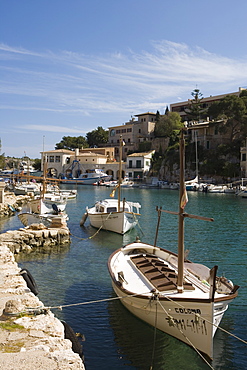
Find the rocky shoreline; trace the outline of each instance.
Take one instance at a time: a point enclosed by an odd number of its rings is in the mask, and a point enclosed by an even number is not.
[[[50,229],[44,228],[40,224],[0,234],[0,368],[7,370],[85,370],[82,353],[73,351],[74,344],[71,338],[67,334],[66,324],[57,319],[51,311],[47,309],[34,293],[27,286],[28,284],[22,275],[15,258],[21,252],[28,253],[35,248],[47,249],[57,245],[62,245],[70,243],[70,233],[68,228]],[[0,204],[0,216],[9,216],[13,213],[27,201],[27,197],[19,198],[11,196],[5,196],[5,200],[4,204]]]

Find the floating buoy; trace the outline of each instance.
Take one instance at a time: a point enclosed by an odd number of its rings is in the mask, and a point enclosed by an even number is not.
[[[64,335],[65,339],[69,339],[72,343],[72,348],[73,352],[78,353],[81,359],[84,361],[83,349],[82,346],[79,341],[78,338],[73,330],[65,321],[61,320],[61,321],[64,326]]]
[[[30,272],[26,269],[22,269],[20,272],[20,274],[24,279],[27,285],[27,286],[34,295],[38,295],[38,288],[36,283]]]
[[[81,219],[80,224],[80,226],[83,226],[88,216],[88,214],[89,213],[85,212]]]

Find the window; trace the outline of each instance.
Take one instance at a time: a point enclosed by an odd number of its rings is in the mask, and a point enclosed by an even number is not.
[[[50,156],[49,158],[49,162],[54,162],[54,156]]]
[[[132,128],[127,128],[127,132],[132,132]]]
[[[132,168],[132,160],[130,160],[129,163],[129,168]]]
[[[141,168],[142,167],[141,164],[141,160],[136,160],[136,168]]]
[[[242,156],[242,161],[246,161],[246,153],[243,153]]]
[[[147,159],[145,163],[147,167],[148,166],[150,165],[150,161],[148,160]]]
[[[208,140],[206,144],[207,149],[210,149],[210,142]]]
[[[60,156],[56,156],[55,158],[55,162],[58,163],[60,163]]]

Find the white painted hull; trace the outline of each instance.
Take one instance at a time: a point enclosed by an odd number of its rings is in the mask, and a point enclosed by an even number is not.
[[[137,217],[139,214],[139,210],[141,207],[141,204],[127,201],[120,201],[120,208],[117,199],[111,199],[106,199],[96,202],[94,206],[86,209],[86,214],[88,217],[92,226],[96,228],[110,231],[121,234],[124,234],[137,225],[138,221]],[[86,219],[84,214],[80,224],[83,225]],[[136,212],[133,211],[136,210]]]
[[[137,222],[137,218],[136,217],[133,213],[130,213],[123,211],[119,212],[113,212],[112,214],[106,213],[102,213],[98,214],[88,213],[88,215],[91,225],[96,228],[99,228],[121,234],[124,234],[136,226]]]
[[[166,288],[165,272],[162,273],[163,277],[159,281],[160,289],[157,282],[160,277],[155,276],[157,270],[165,271],[167,267],[169,272],[166,276],[176,276],[177,270],[177,257],[172,253],[156,247],[139,242],[128,245],[114,252],[110,257],[108,263],[108,268],[111,276],[113,289],[125,307],[133,314],[145,322],[178,339],[195,348],[209,357],[213,358],[213,338],[216,330],[229,304],[237,294],[230,293],[233,286],[229,288],[226,293],[221,292],[220,288],[212,295],[212,285],[208,284],[203,278],[199,279],[197,275],[198,271],[205,275],[210,274],[210,270],[205,266],[194,264],[189,261],[186,262],[185,273],[187,286],[182,293],[178,293],[177,288]],[[157,268],[150,268],[148,264],[144,266],[151,270],[145,273],[154,274],[152,278],[148,277],[133,261],[135,258],[153,258],[158,263]],[[195,273],[196,269],[200,269]],[[190,272],[195,269],[193,273]]]
[[[68,220],[68,216],[65,214],[59,216],[52,214],[45,214],[41,215],[32,213],[25,212],[27,213],[19,213],[18,216],[20,220],[23,224],[25,227],[29,226],[33,224],[42,224],[47,227],[51,227],[55,220],[59,225],[67,226],[66,225],[66,221]]]

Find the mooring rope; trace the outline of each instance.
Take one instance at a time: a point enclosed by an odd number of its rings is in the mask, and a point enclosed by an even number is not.
[[[107,221],[110,216],[113,213],[111,212],[110,212],[106,219],[105,220],[105,221],[102,221],[102,225],[100,227],[93,235],[88,237],[89,238],[84,238],[78,237],[71,233],[69,234],[72,236],[80,240],[89,240],[95,237],[100,231],[103,227],[104,226],[104,222]]]
[[[162,309],[166,314],[170,321],[172,326],[176,327],[180,332],[186,340],[190,345],[197,353],[209,367],[213,370],[215,369],[211,366],[211,365],[206,359],[195,346],[190,340],[178,326],[175,322],[174,319],[166,310],[161,304],[158,297],[157,296],[157,300],[159,304]]]
[[[129,297],[133,297],[141,295],[146,295],[150,293],[150,291],[146,292],[133,294],[132,295],[118,296],[115,297],[96,300],[91,301],[74,303],[70,304],[55,306],[48,306],[33,308],[26,308],[24,311],[11,314],[11,315],[32,314],[44,314],[53,309],[57,309],[61,310],[64,308],[79,306],[98,303],[114,301],[123,299]],[[151,363],[150,370],[154,369],[153,368],[153,364],[155,352],[156,337],[157,331],[157,315],[158,317],[157,308],[158,302],[160,306],[165,313],[168,318],[171,325],[176,327],[184,337],[189,344],[212,370],[215,370],[211,365],[203,356],[200,352],[190,340],[184,333],[176,324],[174,319],[167,311],[162,305],[159,299],[157,292],[152,294],[156,302],[156,308],[154,330],[154,339],[153,346]],[[210,324],[215,326],[224,332],[230,335],[236,339],[247,345],[246,341],[232,334],[226,330],[216,325],[198,314],[196,316],[201,318],[206,321]],[[164,297],[171,302],[182,308],[186,308],[184,306],[167,296]],[[151,301],[152,297],[149,302]]]
[[[201,318],[213,326],[214,326],[224,332],[231,336],[247,345],[247,341],[246,341],[239,337],[231,333],[219,326],[215,324],[206,318],[202,316],[198,313],[196,313],[196,316]],[[186,308],[181,304],[177,302],[176,302],[169,297],[167,296],[162,296],[165,298],[170,301],[174,303],[176,303],[176,305],[184,309]]]
[[[158,296],[159,295],[155,294],[153,295],[155,300],[156,300],[156,302],[155,307],[156,305],[155,314],[155,319],[154,332],[153,345],[152,354],[150,370],[154,369],[153,368],[153,366],[155,351],[156,340],[157,328],[157,312],[158,314],[157,306]]]

